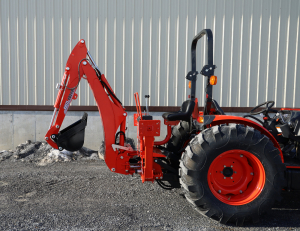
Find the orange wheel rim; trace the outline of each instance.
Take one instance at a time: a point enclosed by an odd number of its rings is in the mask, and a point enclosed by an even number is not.
[[[209,188],[216,198],[225,203],[231,205],[243,205],[249,203],[258,197],[262,191],[264,187],[265,183],[265,171],[263,166],[259,159],[251,153],[243,150],[231,150],[223,153],[216,158],[211,164],[208,171],[208,176],[207,176]]]

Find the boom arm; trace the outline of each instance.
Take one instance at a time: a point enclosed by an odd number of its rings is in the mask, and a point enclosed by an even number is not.
[[[112,146],[115,142],[115,135],[119,127],[121,132],[125,133],[126,118],[127,114],[121,103],[115,96],[109,84],[104,75],[100,76],[100,72],[97,69],[92,59],[90,60],[86,59],[87,54],[90,56],[87,50],[84,40],[80,40],[72,51],[68,59],[62,81],[59,87],[59,91],[57,97],[54,107],[55,108],[48,132],[45,137],[45,139],[54,149],[62,149],[58,144],[57,139],[60,135],[59,130],[67,112],[72,100],[77,98],[76,90],[83,75],[85,75],[91,89],[94,95],[103,124],[105,143],[105,160],[108,167],[116,170],[116,156],[118,155],[118,151],[113,150]],[[119,145],[124,147],[124,136],[120,135],[120,140]]]

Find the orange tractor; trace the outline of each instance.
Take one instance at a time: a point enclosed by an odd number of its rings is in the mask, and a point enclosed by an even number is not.
[[[154,137],[159,136],[161,127],[160,120],[154,120],[149,113],[142,113],[138,93],[134,93],[137,111],[134,117],[134,123],[137,127],[138,148],[134,149],[126,141],[125,135],[127,114],[124,107],[111,88],[106,78],[99,70],[87,48],[84,40],[80,40],[72,51],[67,62],[62,82],[58,85],[59,91],[54,107],[54,113],[45,139],[54,149],[74,151],[79,150],[84,144],[84,132],[87,122],[87,113],[80,120],[59,132],[61,126],[72,100],[77,98],[76,90],[80,81],[83,77],[87,80],[96,100],[103,125],[105,140],[105,161],[109,169],[113,172],[127,175],[140,174],[142,182],[155,181],[165,189],[170,189],[180,187],[184,189],[186,198],[199,212],[224,224],[233,222],[240,226],[246,221],[257,222],[262,214],[268,211],[276,200],[280,199],[281,190],[295,190],[300,189],[300,153],[299,149],[300,135],[300,110],[282,109],[278,111],[271,108],[275,102],[269,101],[257,106],[247,115],[243,117],[227,116],[212,97],[212,88],[217,82],[217,77],[213,75],[216,67],[213,63],[213,38],[211,30],[205,29],[194,37],[191,47],[191,70],[186,76],[191,90],[189,99],[183,103],[179,112],[163,113],[164,123],[167,128],[167,137],[161,141],[155,141]],[[198,72],[196,68],[196,51],[197,41],[203,37],[207,39],[206,46],[207,63],[200,72],[206,79],[204,111],[198,111],[198,101],[196,97],[196,84]],[[262,114],[262,120],[258,119],[254,114]]]

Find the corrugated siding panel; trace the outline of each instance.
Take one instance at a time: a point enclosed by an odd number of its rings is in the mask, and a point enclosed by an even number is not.
[[[212,0],[190,0],[186,1],[174,0],[109,0],[55,0],[51,1],[41,0],[0,0],[0,103],[4,105],[50,105],[54,103],[57,92],[55,88],[56,83],[60,82],[69,53],[80,38],[85,39],[88,47],[99,67],[106,76],[117,95],[125,105],[134,105],[133,93],[137,91],[143,96],[150,93],[151,106],[178,106],[186,99],[189,92],[185,75],[190,69],[190,47],[192,38],[204,28],[212,29],[214,36],[214,61],[217,66],[215,73],[219,78],[219,82],[214,88],[214,97],[222,106],[233,107],[251,107],[267,100],[275,100],[277,107],[300,107],[299,93],[300,82],[297,78],[299,62],[299,26],[300,2],[291,0],[238,1]],[[82,81],[78,89],[78,100],[73,101],[73,105],[95,105],[95,101],[86,81]],[[205,40],[198,42],[197,65],[198,71],[205,63]],[[203,93],[205,78],[198,75],[197,95],[202,106],[205,98]]]

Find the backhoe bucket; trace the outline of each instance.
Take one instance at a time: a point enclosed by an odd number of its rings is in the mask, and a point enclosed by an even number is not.
[[[87,120],[88,114],[84,113],[83,117],[81,119],[59,132],[57,136],[56,142],[59,148],[65,149],[69,151],[76,151],[82,148],[84,142],[85,128],[87,124]]]

